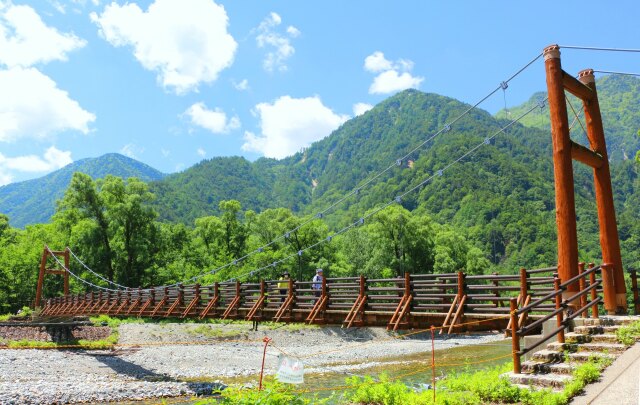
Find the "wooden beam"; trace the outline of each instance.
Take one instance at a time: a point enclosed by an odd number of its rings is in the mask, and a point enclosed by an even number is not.
[[[593,97],[593,91],[588,87],[582,83],[577,79],[564,71],[562,71],[562,80],[564,88],[572,94],[577,97],[586,102],[591,101]]]
[[[595,169],[602,167],[603,163],[603,157],[598,153],[591,150],[584,146],[574,142],[575,141],[571,141],[571,154],[572,158]]]

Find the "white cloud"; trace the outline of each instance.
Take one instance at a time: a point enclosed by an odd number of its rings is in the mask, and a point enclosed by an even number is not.
[[[354,104],[353,108],[354,116],[358,116],[363,114],[373,108],[373,105],[365,103],[358,103]]]
[[[409,88],[417,88],[424,81],[423,77],[413,77],[410,72],[413,68],[414,64],[411,60],[400,59],[395,62],[386,59],[382,52],[377,51],[365,58],[364,69],[369,72],[378,74],[375,78],[369,89],[369,94],[387,94],[402,90]]]
[[[379,51],[377,51],[372,54],[366,57],[364,67],[368,71],[374,73],[390,70],[394,68],[392,62],[386,59],[383,53]]]
[[[130,143],[125,145],[121,148],[120,153],[128,157],[133,159],[137,159],[137,156],[143,153],[144,153],[144,148],[140,147],[133,143]]]
[[[67,60],[67,54],[72,51],[83,47],[87,42],[72,34],[65,34],[58,32],[55,28],[47,26],[32,7],[24,5],[16,5],[0,0],[0,63],[9,67],[28,67],[38,63],[44,63],[55,60]]]
[[[233,84],[235,89],[239,91],[245,91],[249,89],[248,79],[243,79],[242,81],[238,82],[232,81]]]
[[[282,22],[281,18],[276,12],[271,12],[260,24],[257,29],[258,34],[256,37],[256,41],[259,48],[268,48],[273,49],[267,53],[263,62],[263,68],[269,72],[273,72],[274,70],[285,71],[288,69],[286,62],[295,52],[295,48],[291,45],[290,38],[294,38],[299,36],[300,32],[296,27],[290,26],[286,29],[288,37],[276,31],[276,29]]]
[[[62,151],[53,146],[47,149],[42,157],[35,155],[29,155],[14,157],[6,157],[0,153],[0,183],[6,184],[12,180],[12,176],[9,171],[32,172],[46,172],[61,168],[73,162],[71,155],[71,151]]]
[[[406,72],[400,74],[394,70],[390,70],[382,73],[375,77],[374,80],[369,89],[369,94],[387,94],[410,88],[417,88],[425,78],[419,77],[413,77],[410,73]]]
[[[196,152],[200,157],[204,157],[206,155],[206,151],[202,148],[198,148]]]
[[[286,95],[277,99],[273,104],[261,103],[256,106],[256,112],[259,116],[262,135],[258,136],[248,130],[244,135],[244,143],[241,148],[246,151],[252,151],[260,153],[267,157],[282,158],[291,155],[314,142],[325,137],[347,120],[349,116],[336,114],[329,108],[324,105],[318,96],[296,99]]]
[[[221,109],[217,108],[213,110],[209,110],[203,102],[193,104],[183,113],[188,116],[192,124],[206,129],[215,134],[227,133],[233,130],[237,129],[241,126],[239,118],[235,116],[228,119],[226,114]]]
[[[224,7],[210,0],[190,0],[187,7],[183,1],[171,0],[157,0],[144,12],[136,3],[128,3],[121,6],[114,2],[106,6],[102,14],[91,13],[91,20],[99,26],[101,35],[114,46],[131,46],[135,57],[145,69],[158,72],[158,80],[163,87],[171,89],[180,94],[197,90],[200,83],[209,83],[216,80],[220,72],[232,64],[237,45],[233,37],[227,32],[228,18]]]
[[[58,88],[55,82],[35,68],[25,68],[16,67],[6,70],[0,70],[0,124],[0,142],[14,141],[21,138],[31,138],[44,139],[55,133],[66,130],[77,130],[87,134],[89,130],[89,124],[95,120],[95,115],[86,111],[74,100],[69,97],[68,93]]]
[[[302,33],[296,27],[292,26],[288,26],[287,29],[287,33],[293,38],[297,37]]]
[[[8,173],[4,172],[3,168],[1,166],[0,168],[0,186],[2,186],[11,183],[13,180],[13,176]]]

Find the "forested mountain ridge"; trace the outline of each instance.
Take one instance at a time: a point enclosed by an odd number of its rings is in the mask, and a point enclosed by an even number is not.
[[[633,159],[640,147],[640,137],[638,133],[640,126],[640,78],[618,75],[609,75],[598,79],[596,83],[597,93],[605,130],[609,158],[614,161]],[[529,100],[521,105],[497,112],[496,117],[505,118],[505,116],[516,117],[528,110],[546,97],[546,92],[537,92]],[[548,105],[543,110],[529,115],[521,120],[523,125],[542,129],[548,131],[550,127]],[[569,123],[573,123],[575,116],[570,108],[572,107],[584,123],[584,118],[581,101],[573,96],[568,96],[571,105],[568,105]],[[588,145],[581,126],[575,122],[572,135],[587,147]]]
[[[111,153],[95,158],[81,159],[40,178],[10,184],[0,187],[0,212],[9,216],[11,225],[17,227],[23,227],[28,224],[48,222],[55,209],[55,202],[62,197],[70,182],[74,172],[86,173],[95,179],[104,177],[110,174],[116,176],[125,178],[136,177],[144,181],[158,180],[166,176],[157,170],[143,163],[117,153]]]

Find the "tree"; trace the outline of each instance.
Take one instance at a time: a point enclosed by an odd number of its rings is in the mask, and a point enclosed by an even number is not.
[[[98,272],[102,272],[110,282],[114,280],[130,286],[139,286],[142,281],[145,269],[149,267],[152,259],[155,211],[148,205],[153,200],[153,194],[149,192],[146,183],[134,178],[129,178],[126,182],[120,177],[108,176],[95,182],[87,175],[82,173],[74,173],[71,183],[64,196],[59,202],[57,212],[54,219],[65,232],[69,242],[73,242]]]

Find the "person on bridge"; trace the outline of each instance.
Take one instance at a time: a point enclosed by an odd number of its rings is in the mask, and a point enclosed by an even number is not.
[[[317,269],[316,270],[316,275],[313,277],[312,282],[312,289],[314,290],[314,294],[316,297],[320,297],[322,293],[323,270],[323,269],[319,268]]]
[[[277,285],[281,296],[281,302],[284,302],[286,298],[288,292],[289,284],[289,273],[285,271],[282,275]]]

